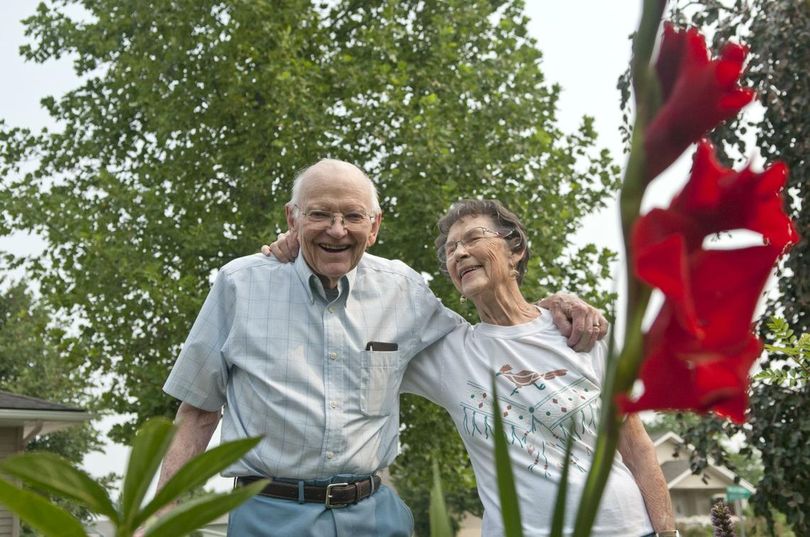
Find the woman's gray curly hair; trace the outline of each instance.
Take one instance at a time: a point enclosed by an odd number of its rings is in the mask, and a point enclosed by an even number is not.
[[[526,272],[530,254],[525,227],[518,217],[497,200],[491,199],[481,200],[467,199],[456,201],[438,222],[439,234],[435,240],[436,253],[440,263],[441,272],[447,273],[445,247],[450,228],[460,219],[469,216],[489,216],[496,225],[497,230],[508,243],[512,252],[518,252],[523,251],[523,255],[515,268],[518,273],[517,282],[521,283]]]

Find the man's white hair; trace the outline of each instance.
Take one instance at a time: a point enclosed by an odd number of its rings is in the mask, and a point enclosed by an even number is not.
[[[321,174],[323,169],[327,169],[334,172],[343,171],[348,171],[360,175],[367,181],[371,197],[370,202],[372,215],[378,215],[381,211],[377,190],[375,185],[365,172],[357,166],[345,161],[325,158],[306,168],[300,172],[296,177],[293,184],[291,198],[287,205],[293,209],[293,215],[297,218],[300,210],[302,185],[306,179]]]

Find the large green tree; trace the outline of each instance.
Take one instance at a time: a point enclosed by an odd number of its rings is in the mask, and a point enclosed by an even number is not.
[[[795,221],[802,239],[789,253],[778,272],[778,296],[769,302],[764,319],[776,315],[784,317],[788,325],[781,330],[771,330],[762,322],[761,332],[765,339],[787,348],[791,346],[791,338],[810,331],[810,206],[806,203],[810,189],[810,77],[806,68],[810,63],[810,0],[680,0],[672,3],[671,17],[676,23],[694,25],[709,35],[716,51],[729,40],[745,43],[749,49],[745,83],[756,90],[764,113],[737,119],[712,132],[711,137],[726,160],[740,167],[752,152],[746,143],[752,141],[769,163],[782,159],[791,169],[785,196],[786,209]],[[772,510],[782,511],[798,536],[810,534],[810,415],[805,410],[810,402],[810,387],[806,381],[806,367],[779,352],[766,353],[759,366],[766,372],[753,381],[747,423],[741,427],[709,417],[697,422],[683,422],[681,432],[697,449],[693,469],[701,472],[710,457],[735,468],[723,439],[742,433],[746,441],[741,453],[749,464],[761,458],[763,471],[752,500],[756,513],[765,516],[773,525]],[[803,382],[789,383],[771,372],[784,369],[788,377],[805,377]],[[626,87],[626,79],[619,83]]]
[[[460,308],[457,295],[438,271],[432,246],[436,219],[456,198],[497,197],[522,216],[532,238],[533,258],[525,287],[530,298],[567,287],[598,304],[606,303],[597,283],[607,276],[610,253],[590,245],[576,250],[567,245],[582,216],[603,205],[617,181],[617,171],[606,151],[597,151],[591,119],[585,118],[576,133],[562,133],[555,123],[559,88],[543,79],[540,52],[528,34],[521,1],[461,0],[330,2],[247,0],[83,0],[86,18],[71,19],[63,7],[41,5],[26,23],[31,43],[21,51],[28,60],[42,62],[64,55],[73,56],[81,84],[71,92],[42,101],[60,128],[37,133],[7,125],[0,132],[0,171],[8,178],[0,194],[0,231],[25,230],[41,234],[50,246],[41,257],[26,261],[53,309],[78,319],[86,369],[110,375],[115,385],[103,396],[111,409],[137,417],[113,432],[116,439],[127,439],[137,423],[152,415],[173,415],[176,403],[161,393],[161,386],[207,292],[212,272],[231,259],[253,252],[281,229],[289,188],[296,171],[326,155],[360,164],[380,186],[385,217],[375,254],[403,260],[433,278],[430,286],[450,307]],[[463,448],[447,416],[424,401],[411,398],[403,402],[403,453],[393,473],[422,521],[426,518],[418,498],[427,498],[431,456],[441,457],[453,510],[479,509]]]

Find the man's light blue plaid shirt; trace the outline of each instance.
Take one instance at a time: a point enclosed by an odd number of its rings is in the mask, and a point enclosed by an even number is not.
[[[390,465],[397,453],[399,420],[399,388],[407,363],[418,352],[453,329],[462,319],[442,306],[419,274],[400,262],[365,254],[356,268],[340,280],[338,297],[328,301],[321,283],[299,255],[295,263],[282,264],[260,254],[235,260],[221,269],[164,387],[165,392],[195,407],[214,412],[224,406],[221,441],[264,435],[262,442],[237,463],[222,472],[224,476],[254,475],[316,480],[339,474],[368,474]],[[365,350],[369,341],[397,344],[397,351]]]

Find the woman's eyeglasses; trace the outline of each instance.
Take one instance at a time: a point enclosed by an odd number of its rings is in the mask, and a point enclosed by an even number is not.
[[[445,259],[452,257],[460,245],[465,247],[465,249],[469,249],[473,247],[483,239],[496,237],[505,238],[512,234],[513,230],[506,234],[481,226],[469,228],[460,240],[451,241],[447,241],[443,249]]]

